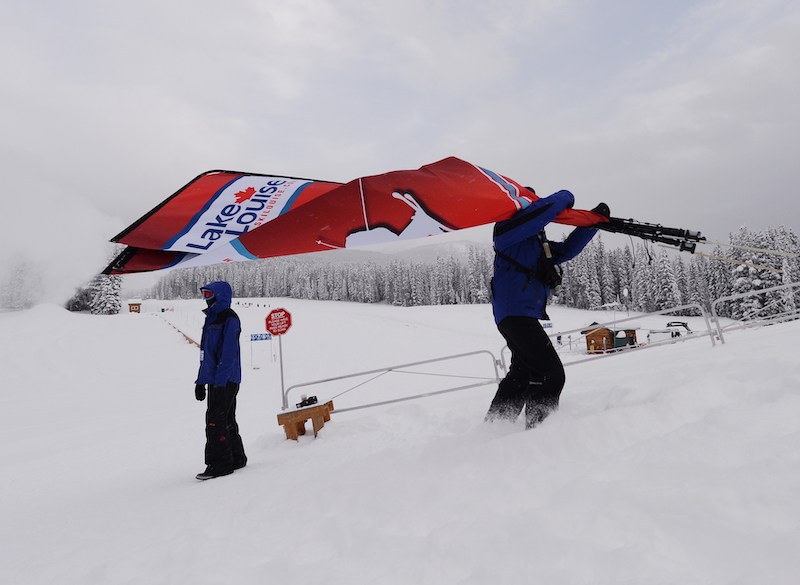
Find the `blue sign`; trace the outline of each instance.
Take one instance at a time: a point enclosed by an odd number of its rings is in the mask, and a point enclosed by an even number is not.
[[[250,340],[251,342],[255,341],[270,340],[272,339],[272,335],[269,333],[258,333],[254,334],[250,334]]]

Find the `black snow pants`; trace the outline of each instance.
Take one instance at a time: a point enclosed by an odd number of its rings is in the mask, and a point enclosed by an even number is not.
[[[205,464],[220,470],[230,470],[244,466],[247,460],[235,416],[236,404],[236,399],[239,389],[239,384],[229,383],[225,386],[209,386],[206,419],[206,435]]]
[[[558,407],[559,399],[565,380],[564,368],[556,351],[538,320],[530,317],[507,317],[498,325],[498,329],[505,339],[512,354],[510,367],[507,375],[500,383],[496,394],[486,416],[486,421],[503,420],[515,421],[525,407],[526,428],[533,428]]]

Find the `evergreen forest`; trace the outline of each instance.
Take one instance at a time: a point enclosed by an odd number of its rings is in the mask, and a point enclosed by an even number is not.
[[[563,283],[553,293],[550,303],[583,309],[623,308],[631,311],[652,312],[688,304],[699,304],[707,309],[712,301],[721,297],[800,281],[800,245],[794,231],[783,227],[754,232],[743,227],[730,236],[729,245],[722,245],[694,254],[668,252],[665,248],[638,240],[620,248],[608,250],[600,234],[596,237],[579,256],[564,265]],[[433,260],[422,261],[389,256],[385,261],[371,260],[328,262],[324,253],[176,270],[166,273],[146,296],[161,299],[197,298],[199,286],[215,280],[230,281],[236,297],[280,297],[390,304],[404,306],[479,303],[489,303],[493,258],[491,247],[476,244],[459,253],[441,254]],[[721,307],[720,315],[742,320],[753,316],[768,316],[794,310],[800,299],[800,292],[790,293],[784,290],[729,302]],[[685,314],[697,312],[689,308]]]

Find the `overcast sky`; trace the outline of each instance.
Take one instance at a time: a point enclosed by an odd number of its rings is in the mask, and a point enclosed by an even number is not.
[[[46,263],[48,278],[59,287],[76,286],[105,265],[106,241],[199,173],[212,169],[229,169],[344,181],[360,176],[420,166],[452,154],[534,186],[541,195],[566,187],[575,193],[578,207],[590,208],[603,199],[615,215],[699,230],[720,241],[743,224],[755,229],[786,224],[800,233],[800,2],[778,0],[652,1],[542,0],[402,0],[250,0],[22,1],[0,0],[0,141],[3,178],[0,259],[7,268],[15,257]]]

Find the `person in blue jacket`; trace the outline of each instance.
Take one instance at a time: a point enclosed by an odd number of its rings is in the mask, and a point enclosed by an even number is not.
[[[208,308],[203,311],[206,315],[202,331],[199,372],[195,384],[195,398],[202,402],[208,394],[206,421],[205,471],[196,476],[200,481],[231,474],[234,470],[245,467],[247,460],[235,415],[237,396],[241,379],[241,363],[239,337],[242,328],[238,315],[231,309],[232,291],[230,284],[222,280],[203,286],[200,290]]]
[[[548,320],[546,304],[552,288],[561,282],[561,264],[577,256],[595,235],[597,229],[592,227],[575,228],[564,242],[551,242],[545,237],[544,228],[562,211],[573,206],[575,198],[571,192],[563,190],[546,197],[535,200],[528,206],[518,211],[510,218],[495,224],[493,238],[495,252],[494,273],[492,280],[492,307],[495,321],[511,352],[511,363],[507,375],[500,383],[486,416],[487,421],[503,420],[514,421],[525,408],[526,429],[534,427],[558,407],[559,399],[565,380],[564,368],[556,351],[540,323],[540,319]],[[609,208],[602,202],[593,211],[609,217]]]

